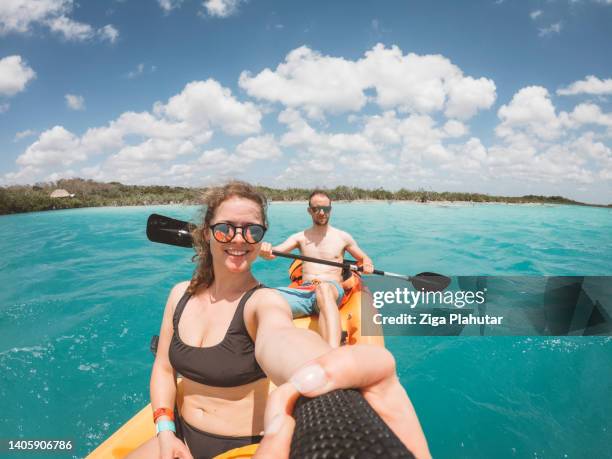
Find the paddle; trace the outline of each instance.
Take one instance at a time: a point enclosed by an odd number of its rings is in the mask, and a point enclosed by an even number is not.
[[[193,244],[191,232],[196,226],[191,223],[156,214],[152,214],[148,217],[146,234],[150,241],[183,247],[192,247]],[[419,273],[415,276],[410,276],[379,270],[374,270],[373,274],[401,279],[411,282],[414,287],[418,290],[435,291],[442,291],[450,284],[451,280],[449,277],[434,273],[428,272]],[[298,260],[349,269],[352,271],[363,272],[363,267],[349,261],[338,262],[320,259],[303,255],[279,252],[272,250],[273,255],[280,257]]]

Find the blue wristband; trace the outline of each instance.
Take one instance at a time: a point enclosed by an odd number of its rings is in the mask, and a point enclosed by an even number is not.
[[[159,434],[160,432],[170,430],[176,433],[175,424],[173,421],[165,420],[161,420],[156,423],[156,434]]]

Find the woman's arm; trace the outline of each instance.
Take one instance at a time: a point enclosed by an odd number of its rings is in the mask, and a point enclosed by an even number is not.
[[[293,324],[289,306],[279,293],[270,289],[258,291],[253,303],[256,322],[255,349],[256,359],[266,373],[279,388],[269,399],[265,412],[266,437],[256,457],[265,458],[269,457],[282,458],[288,456],[290,439],[293,431],[294,421],[288,416],[299,393],[309,396],[315,396],[340,388],[360,388],[364,397],[414,455],[418,458],[431,458],[426,440],[414,409],[397,376],[394,357],[386,349],[376,346],[359,345],[342,347],[334,350],[314,331],[297,328]],[[277,431],[280,435],[275,439]]]
[[[176,397],[176,374],[169,361],[169,348],[173,333],[173,318],[174,308],[187,287],[189,282],[183,282],[175,286],[172,290],[167,301],[162,321],[156,355],[151,375],[150,388],[151,406],[154,411],[159,408],[165,408],[174,409]],[[163,430],[158,435],[129,454],[126,459],[148,459],[152,457],[163,459],[179,458],[184,459],[194,459],[186,445],[170,430]],[[164,420],[169,421],[169,416],[159,416],[158,421]]]
[[[151,376],[150,390],[151,398],[151,404],[153,411],[159,408],[165,408],[174,409],[176,400],[176,374],[169,360],[169,347],[174,332],[173,327],[173,318],[175,307],[188,286],[189,282],[183,282],[178,284],[172,289],[167,302],[161,326],[157,352]],[[163,459],[180,458],[193,459],[188,447],[170,430],[165,430],[158,433],[159,457]],[[157,420],[169,420],[168,416],[160,416]]]
[[[260,366],[276,385],[286,382],[295,371],[305,363],[312,360],[329,351],[331,347],[323,340],[319,334],[311,330],[301,329],[294,326],[289,306],[283,297],[276,291],[272,289],[262,289],[253,296],[252,305],[253,329],[247,325],[252,336],[255,336],[255,356]]]
[[[150,386],[150,393],[152,409],[165,408],[174,409],[176,393],[176,375],[169,361],[169,348],[173,333],[173,317],[174,309],[180,298],[186,289],[188,282],[184,282],[176,285],[171,291],[166,304],[161,326],[157,351],[151,375]]]
[[[300,394],[313,397],[338,389],[359,388],[362,394],[371,406],[417,459],[431,459],[428,444],[413,406],[397,376],[394,358],[386,349],[376,346],[354,345],[334,349],[297,371],[291,378],[291,382],[279,386],[269,397],[265,412],[265,436],[257,451],[256,459],[279,459],[288,457],[295,421],[291,416],[295,402]]]

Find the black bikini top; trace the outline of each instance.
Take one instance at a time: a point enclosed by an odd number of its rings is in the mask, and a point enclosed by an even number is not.
[[[249,298],[262,285],[258,285],[244,294],[240,300],[225,336],[221,342],[213,346],[205,347],[196,347],[185,344],[180,338],[178,328],[180,318],[191,295],[186,292],[179,301],[173,316],[173,325],[174,331],[169,350],[169,359],[174,369],[179,373],[189,379],[207,385],[221,387],[231,387],[243,385],[267,377],[257,362],[254,354],[255,346],[246,328],[243,315],[244,307]]]

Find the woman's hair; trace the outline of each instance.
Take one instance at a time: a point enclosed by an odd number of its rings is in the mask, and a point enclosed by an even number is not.
[[[205,236],[210,229],[210,224],[214,217],[219,206],[225,201],[231,198],[236,197],[247,199],[256,203],[260,208],[262,222],[264,226],[268,226],[266,211],[267,207],[267,200],[265,196],[248,183],[239,181],[231,181],[224,185],[210,188],[205,191],[202,197],[203,209],[203,222],[192,231],[192,235],[196,252],[194,258],[198,264],[195,270],[189,286],[187,290],[192,296],[200,288],[207,288],[214,282],[214,275],[210,245]]]

